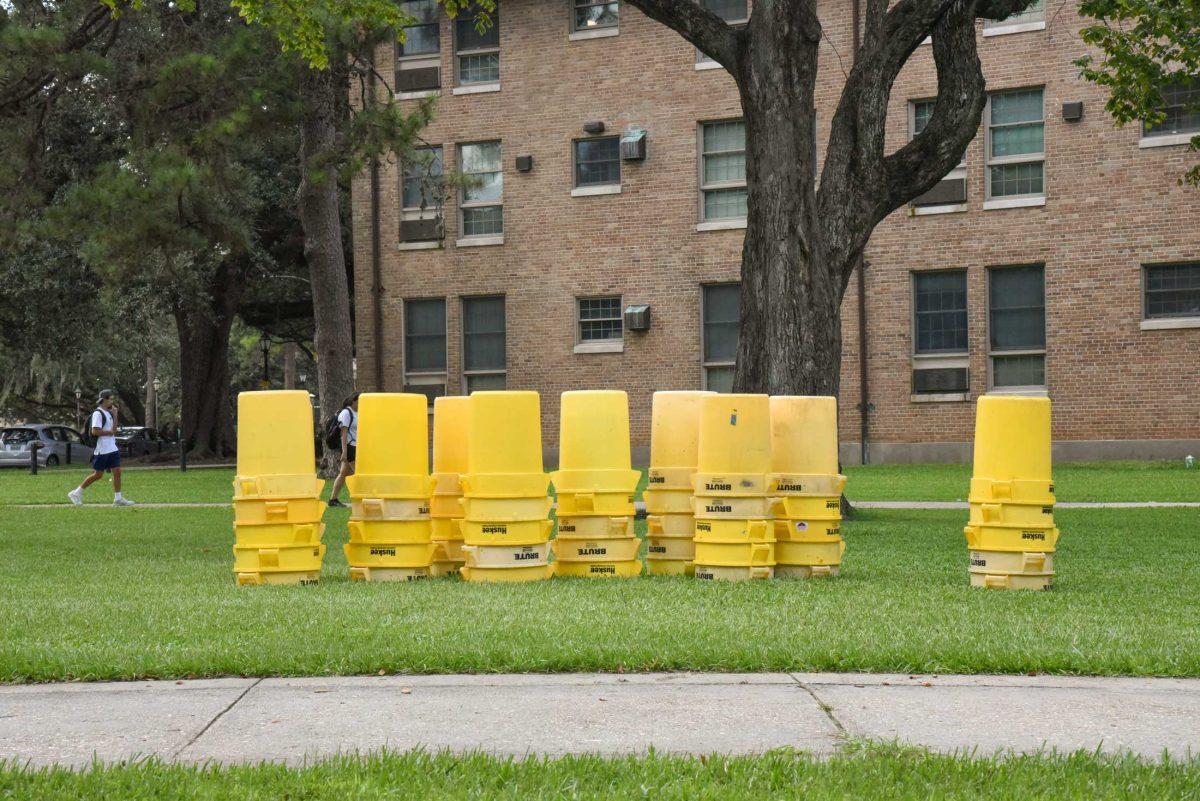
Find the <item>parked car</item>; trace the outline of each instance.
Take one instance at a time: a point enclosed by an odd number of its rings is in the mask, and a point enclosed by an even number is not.
[[[0,466],[28,466],[30,462],[30,445],[35,441],[40,441],[41,447],[38,451],[39,466],[54,466],[67,463],[67,450],[70,445],[72,463],[86,465],[91,457],[93,448],[85,443],[80,432],[66,426],[42,424],[31,424],[0,429]]]
[[[129,427],[119,427],[116,436],[116,443],[123,456],[134,457],[161,452],[166,444],[160,439],[155,431],[141,426],[131,426]]]

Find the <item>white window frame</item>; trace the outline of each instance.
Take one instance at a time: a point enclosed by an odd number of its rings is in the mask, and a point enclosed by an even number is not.
[[[571,195],[575,197],[611,194],[620,194],[622,189],[622,162],[620,156],[620,135],[610,135],[606,136],[584,137],[573,139],[571,143],[571,174],[572,188]],[[592,141],[602,139],[615,139],[617,143],[617,181],[608,183],[580,185],[578,181],[578,154],[577,147],[580,142]]]
[[[1043,317],[1044,323],[1043,340],[1046,341],[1045,330],[1048,318],[1046,300],[1046,277],[1045,264],[1014,264],[986,268],[985,312],[986,316],[988,364],[987,369],[987,380],[988,392],[994,394],[1032,395],[1047,395],[1049,375],[1047,353],[1049,348],[1018,350],[994,350],[992,346],[992,322],[991,318],[992,300],[992,287],[991,278],[993,271],[1023,267],[1038,266],[1042,269],[1043,289]],[[994,382],[994,357],[1022,356],[1041,355],[1043,360],[1043,384],[1039,385],[1009,386],[997,387]]]
[[[928,392],[918,393],[912,390],[910,376],[910,402],[918,403],[927,402],[952,402],[970,400],[970,326],[969,303],[970,297],[969,272],[965,267],[928,270],[910,270],[910,284],[911,370],[940,369],[968,369],[968,389],[962,392]],[[967,331],[968,345],[961,350],[945,351],[918,352],[917,302],[916,283],[920,274],[958,272],[963,273],[967,298]]]
[[[698,48],[696,48],[696,58],[694,69],[697,71],[716,69],[724,69],[724,66],[714,60]],[[735,28],[741,28],[748,24],[751,11],[751,5],[750,0],[747,0],[746,7],[747,9],[745,18],[730,20],[724,20],[728,25]]]
[[[400,44],[396,42],[396,70],[414,69],[435,67],[439,68],[439,88],[410,91],[398,91],[396,97],[401,100],[408,99],[418,99],[439,96],[442,80],[441,72],[442,36],[440,6],[437,25],[439,29],[438,51],[434,53],[400,56],[399,52]],[[434,23],[423,23],[419,25],[405,27],[423,27]]]
[[[1141,278],[1141,294],[1142,316],[1139,326],[1141,330],[1163,330],[1193,328],[1200,328],[1200,314],[1159,315],[1150,316],[1148,312],[1148,277],[1150,270],[1156,267],[1167,267],[1180,265],[1187,266],[1200,270],[1200,261],[1185,261],[1143,263],[1139,274]]]
[[[462,321],[461,331],[462,339],[461,357],[462,391],[464,395],[470,394],[470,381],[471,377],[490,376],[503,376],[507,388],[507,297],[503,294],[490,294],[486,295],[473,295],[461,297],[460,302]],[[466,330],[468,317],[467,306],[470,301],[499,299],[504,306],[505,349],[504,358],[504,369],[469,370],[466,365],[468,333]]]
[[[459,48],[457,24],[452,26],[452,35],[454,39],[454,79],[455,86],[451,94],[458,95],[495,92],[500,90],[500,80],[499,76],[500,62],[500,8],[498,2],[496,7],[491,13],[493,26],[496,31],[497,44],[493,47],[477,48],[463,50]],[[462,78],[461,62],[463,57],[487,55],[495,54],[497,58],[497,77],[495,81],[464,82]]]
[[[611,37],[619,35],[620,15],[620,0],[567,0],[568,14],[568,41],[581,41],[590,39]],[[615,24],[592,27],[580,28],[576,26],[576,11],[582,7],[605,5],[616,4],[618,20]]]
[[[602,353],[623,352],[625,330],[623,317],[624,301],[622,294],[593,294],[591,295],[579,295],[574,298],[574,332],[575,340],[574,353]],[[588,300],[605,300],[617,298],[618,315],[615,319],[620,323],[621,336],[617,338],[597,340],[584,340],[582,334],[581,302]]]
[[[984,209],[994,209],[1044,205],[1047,194],[1046,150],[1045,86],[1033,86],[1031,87],[1018,87],[994,91],[988,94],[985,109],[985,123],[984,160],[985,196]],[[993,98],[997,95],[1036,90],[1042,93],[1042,107],[1041,124],[1043,128],[1043,150],[1038,154],[1022,154],[1013,156],[993,157],[991,147],[993,127],[1007,127],[1015,125],[1026,125],[1033,121],[1010,123],[993,126],[991,115]],[[1038,163],[1042,165],[1042,192],[1027,194],[992,197],[992,166],[1014,165],[1026,163]]]
[[[406,169],[402,162],[400,172],[400,183],[401,221],[435,220],[442,215],[444,208],[444,197],[438,198],[436,203],[427,205],[423,208],[404,205]],[[441,239],[437,240],[400,240],[400,249],[432,249],[440,246]],[[418,148],[414,150],[437,150],[442,164],[442,171],[443,177],[445,172],[445,149],[443,145],[430,145]]]
[[[501,178],[501,190],[500,197],[497,201],[485,200],[469,201],[465,199],[466,187],[461,188],[458,194],[458,231],[459,235],[455,246],[466,247],[481,245],[499,245],[504,243],[503,162],[503,151],[502,140],[496,139],[459,143],[456,148],[457,166],[461,172],[464,161],[462,157],[463,149],[467,147],[495,144],[500,150],[498,174]],[[465,234],[464,209],[486,208],[499,207],[501,215],[501,231],[497,234]],[[463,172],[464,175],[475,174]]]
[[[700,284],[699,312],[700,326],[699,332],[700,342],[701,389],[709,391],[709,378],[708,374],[710,368],[736,368],[736,356],[733,361],[721,360],[715,361],[707,359],[705,340],[706,313],[706,291],[708,287],[729,286],[740,286],[740,281],[714,281]]]
[[[910,203],[913,214],[917,216],[964,212],[968,211],[968,201],[958,203],[920,206]],[[916,137],[915,122],[916,118],[915,111],[918,103],[934,103],[937,98],[917,98],[908,101],[907,108],[907,126],[909,142]],[[964,184],[964,193],[969,192],[969,184],[967,178],[966,150],[959,164],[944,176],[942,180],[962,180]]]
[[[698,195],[698,223],[696,227],[698,231],[746,228],[746,216],[708,219],[706,215],[705,192],[749,187],[745,178],[738,181],[721,181],[710,183],[705,183],[705,126],[715,124],[740,122],[745,126],[745,120],[741,117],[730,118],[700,121],[697,127],[697,166],[698,170],[697,177],[699,190]],[[718,153],[730,153],[738,151],[718,151]],[[746,154],[745,144],[741,152]]]
[[[1043,0],[1041,9],[1031,14],[1027,11],[1017,13],[1003,20],[984,20],[983,36],[988,37],[1042,30],[1046,30],[1045,3]]]

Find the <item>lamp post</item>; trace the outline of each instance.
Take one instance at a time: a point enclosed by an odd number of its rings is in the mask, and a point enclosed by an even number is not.
[[[75,403],[75,420],[77,429],[81,428],[82,424],[81,415],[81,402],[82,392],[81,388],[76,387],[74,391]]]

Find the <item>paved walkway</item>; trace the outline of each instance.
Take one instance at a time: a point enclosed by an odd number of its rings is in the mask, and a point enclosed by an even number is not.
[[[962,749],[1036,751],[1040,749],[1130,751],[1153,759],[1166,751],[1176,756],[1200,753],[1200,679],[1114,679],[1035,676],[918,676],[867,674],[604,674],[294,678],[0,686],[0,759],[84,766],[94,757],[107,762],[152,755],[181,762],[299,762],[307,758],[382,748],[480,750],[501,754],[626,753],[648,749],[688,753],[751,753],[787,746],[828,755],[848,738],[893,739],[942,751]]]

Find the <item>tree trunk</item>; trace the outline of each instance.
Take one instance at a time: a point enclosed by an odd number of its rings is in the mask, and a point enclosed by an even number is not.
[[[283,353],[284,359],[283,374],[284,388],[289,390],[296,389],[297,381],[297,345],[293,342],[285,342],[283,345]]]
[[[229,379],[229,346],[230,330],[243,287],[244,278],[238,270],[223,263],[211,280],[207,302],[178,302],[174,310],[180,346],[181,410],[182,447],[195,457],[230,456],[236,452]]]
[[[156,359],[152,356],[147,356],[146,363],[145,409],[144,413],[145,425],[150,430],[157,431],[158,426],[155,382],[156,378]]]
[[[813,87],[815,82],[817,49],[811,33],[782,9],[772,15],[769,7],[758,7],[755,14],[763,14],[742,57],[740,91],[746,128],[748,208],[741,275],[740,324],[735,391],[788,395],[838,395],[841,356],[841,301],[845,288],[840,257],[835,262],[824,243],[816,209]]]
[[[301,126],[301,181],[298,198],[298,211],[304,234],[304,254],[309,267],[314,309],[315,340],[320,416],[322,421],[336,413],[342,400],[353,392],[351,316],[336,176],[337,134],[346,83],[336,57],[330,61],[336,66],[322,71],[303,67],[300,82],[304,108]],[[326,452],[321,459],[321,473],[328,476],[335,468],[338,453]]]

